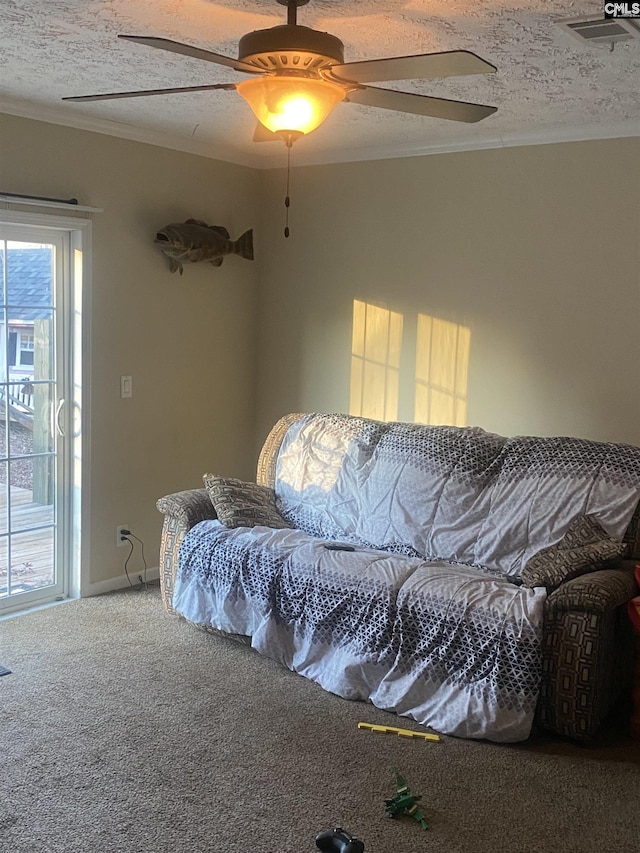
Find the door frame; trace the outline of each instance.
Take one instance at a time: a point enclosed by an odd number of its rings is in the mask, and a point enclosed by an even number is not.
[[[68,437],[66,467],[67,487],[58,489],[58,499],[66,502],[67,523],[55,535],[64,537],[62,547],[58,552],[68,556],[69,565],[61,568],[64,573],[62,590],[43,589],[21,594],[13,607],[8,598],[0,605],[0,617],[69,598],[78,598],[90,585],[88,568],[90,548],[88,524],[82,523],[90,518],[89,466],[90,454],[90,391],[91,359],[90,330],[90,292],[92,220],[83,217],[4,210],[0,210],[0,225],[28,234],[32,228],[35,242],[40,242],[36,232],[57,232],[67,242],[62,273],[68,289],[62,322],[66,324],[60,373],[65,373],[64,381],[68,394],[61,416],[61,424]]]

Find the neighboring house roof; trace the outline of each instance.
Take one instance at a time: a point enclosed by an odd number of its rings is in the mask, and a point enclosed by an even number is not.
[[[6,248],[7,268],[7,293],[1,299],[7,303],[7,315],[9,322],[19,320],[32,323],[35,319],[50,318],[53,301],[53,276],[52,269],[53,251],[51,247],[41,248]],[[4,281],[5,252],[0,251],[0,282]]]

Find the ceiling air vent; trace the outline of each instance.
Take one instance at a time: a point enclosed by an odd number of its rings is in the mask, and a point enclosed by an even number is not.
[[[640,38],[640,24],[632,19],[594,19],[587,17],[578,18],[562,20],[555,22],[564,30],[580,40],[592,43],[609,45],[615,42],[636,38]]]

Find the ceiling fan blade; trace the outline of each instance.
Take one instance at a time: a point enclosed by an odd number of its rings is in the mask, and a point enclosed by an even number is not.
[[[365,87],[349,92],[346,97],[347,101],[359,103],[364,105],[450,120],[466,122],[478,122],[497,111],[496,107],[438,98],[416,94],[372,87]]]
[[[251,73],[262,73],[259,69],[252,65],[230,57],[165,38],[129,35],[119,34],[118,38],[160,49],[227,66],[239,71]]]
[[[278,141],[282,143],[283,139],[275,133],[269,130],[260,122],[257,121],[252,140],[254,142],[267,142]]]
[[[61,98],[66,101],[86,102],[128,98],[142,97],[152,95],[159,95],[200,91],[205,91],[221,89],[235,89],[235,84],[230,83],[218,84],[171,88],[100,94],[82,96],[68,97]]]
[[[410,79],[427,79],[483,73],[495,72],[497,68],[470,51],[459,50],[446,52],[360,61],[331,66],[331,73],[344,80],[360,83]]]

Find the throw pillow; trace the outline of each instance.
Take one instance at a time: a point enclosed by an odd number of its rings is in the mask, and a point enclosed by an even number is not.
[[[220,477],[210,474],[204,474],[203,482],[219,520],[228,528],[263,526],[277,529],[290,527],[277,510],[275,493],[273,489],[253,483],[244,482],[238,479]]]
[[[617,541],[611,538],[594,517],[586,515],[577,517],[569,526],[562,540],[555,544],[543,549],[529,559],[522,571],[522,584],[527,587],[545,586],[551,591],[566,581],[578,576],[604,567],[623,556],[627,548],[626,543]]]

